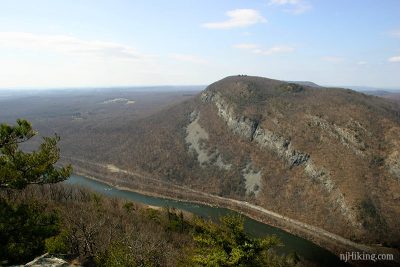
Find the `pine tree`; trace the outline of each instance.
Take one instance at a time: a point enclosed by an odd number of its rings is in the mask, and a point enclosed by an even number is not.
[[[280,240],[275,236],[268,236],[264,238],[255,238],[248,235],[244,229],[244,219],[240,216],[225,216],[220,218],[220,225],[210,223],[201,219],[196,220],[194,239],[197,244],[193,258],[193,262],[198,266],[218,266],[227,267],[231,266],[250,267],[264,266],[262,267],[291,266],[295,265],[296,261],[293,257],[287,256],[280,256],[273,250],[282,244]]]
[[[31,125],[28,121],[21,119],[17,119],[17,125],[13,126],[6,124],[0,124],[0,188],[22,189],[30,184],[38,184],[55,183],[64,180],[70,176],[72,170],[71,166],[56,168],[55,165],[60,156],[60,151],[57,145],[61,137],[56,135],[53,137],[43,137],[43,142],[37,151],[25,152],[20,149],[19,145],[29,140],[38,133],[32,129]]]
[[[20,144],[27,142],[37,134],[32,128],[31,124],[27,120],[19,119],[16,125],[12,126],[5,124],[0,124],[0,241],[0,265],[7,264],[20,264],[32,259],[44,252],[46,238],[56,235],[59,230],[59,215],[54,211],[47,211],[45,205],[37,202],[33,199],[28,199],[24,201],[15,202],[14,199],[9,199],[6,193],[10,190],[21,190],[31,184],[44,184],[60,182],[66,179],[70,176],[72,169],[69,165],[65,167],[57,168],[55,165],[60,157],[60,151],[57,145],[60,139],[56,134],[54,137],[44,137],[37,151],[25,152],[20,148]]]

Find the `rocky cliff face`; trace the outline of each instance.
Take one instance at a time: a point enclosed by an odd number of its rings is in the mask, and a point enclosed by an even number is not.
[[[202,103],[197,109],[215,113],[228,132],[242,140],[240,151],[248,155],[240,158],[247,163],[251,161],[261,172],[254,201],[271,208],[277,208],[264,203],[271,202],[271,197],[280,199],[280,212],[285,205],[288,210],[283,211],[297,218],[305,218],[311,222],[323,217],[328,212],[341,219],[335,222],[341,227],[331,226],[333,221],[316,222],[321,226],[356,239],[368,236],[372,240],[381,238],[388,229],[399,226],[393,219],[394,214],[400,214],[400,210],[391,205],[398,203],[399,187],[398,180],[400,167],[395,130],[389,130],[390,134],[381,134],[394,125],[399,125],[399,119],[389,110],[397,108],[379,100],[347,90],[314,88],[255,77],[230,77],[209,86],[199,97]],[[304,216],[305,208],[297,209],[294,206],[317,205],[316,216]],[[278,185],[278,177],[268,178],[268,172],[279,166],[282,184]],[[263,162],[262,156],[256,156],[251,149],[247,152],[245,146],[254,147],[270,159]],[[216,136],[211,146],[218,147],[223,145]],[[392,192],[391,198],[384,195],[383,187]],[[298,201],[303,204],[293,205],[289,201]],[[351,231],[337,229],[350,226]],[[370,234],[371,229],[377,230],[378,234]],[[271,183],[281,189],[271,189]],[[226,164],[236,166],[232,160]],[[223,149],[218,150],[224,158]],[[248,193],[248,185],[243,183]],[[208,130],[212,133],[212,125]],[[383,118],[386,123],[380,123]],[[366,206],[366,201],[372,205]],[[203,124],[208,124],[204,119]],[[236,162],[241,160],[237,157]]]
[[[224,119],[230,130],[248,140],[253,140],[255,132],[258,127],[258,122],[250,119],[243,116],[238,116],[234,114],[233,110],[225,100],[218,93],[206,92],[201,93],[201,100],[204,102],[211,102],[215,104],[218,110],[218,115]]]
[[[388,157],[385,160],[385,164],[389,170],[391,174],[395,177],[400,181],[400,127],[392,127],[386,134],[386,139],[388,143],[389,143],[391,148],[390,148]]]
[[[326,169],[315,165],[309,154],[295,149],[289,138],[285,138],[267,129],[261,128],[260,122],[235,114],[232,107],[223,98],[218,92],[206,91],[201,94],[201,100],[204,102],[213,103],[217,108],[218,114],[226,123],[229,129],[234,133],[250,141],[256,142],[260,148],[270,150],[287,163],[288,169],[300,165],[303,169],[305,174],[312,180],[318,183],[329,193],[332,206],[335,209],[339,208],[343,216],[355,227],[361,227],[361,223],[356,220],[354,212],[345,199],[343,194],[331,179],[329,174]],[[343,130],[336,126],[332,132],[336,134],[348,146],[347,140],[354,140],[353,136],[348,134]],[[328,123],[322,123],[317,121],[319,125],[325,126]]]

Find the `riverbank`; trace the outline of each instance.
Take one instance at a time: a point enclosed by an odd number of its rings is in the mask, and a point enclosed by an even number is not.
[[[180,213],[180,211],[186,211],[193,215],[201,217],[215,222],[219,222],[222,216],[232,215],[233,216],[240,214],[230,209],[214,206],[200,204],[187,201],[179,201],[168,198],[157,197],[153,196],[147,196],[136,192],[121,190],[101,182],[83,176],[73,175],[64,183],[71,185],[75,185],[85,187],[106,197],[111,198],[121,199],[135,203],[161,207],[164,209],[167,207]],[[246,233],[256,238],[263,238],[269,236],[275,236],[281,240],[282,245],[275,249],[279,254],[292,255],[296,253],[304,264],[300,264],[300,266],[340,267],[338,266],[349,267],[344,262],[339,260],[339,258],[329,251],[319,246],[312,242],[297,236],[291,234],[285,231],[267,224],[265,224],[250,218],[248,216],[242,215],[244,226]]]
[[[134,173],[113,168],[111,172],[108,165],[95,164],[97,168],[82,168],[79,163],[75,168],[76,173],[89,178],[109,185],[122,190],[129,191],[151,196],[172,199],[179,201],[187,201],[204,205],[215,206],[226,208],[236,211],[258,221],[284,230],[292,234],[311,241],[320,246],[329,250],[338,256],[343,253],[356,251],[370,253],[398,253],[391,249],[380,247],[370,246],[354,242],[320,228],[292,219],[255,205],[239,200],[221,197],[202,192],[181,186],[166,183],[156,179],[143,177],[143,173]],[[357,261],[353,263],[357,266]]]

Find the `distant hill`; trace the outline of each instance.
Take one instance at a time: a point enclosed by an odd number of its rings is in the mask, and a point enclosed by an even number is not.
[[[377,90],[373,91],[362,91],[363,93],[371,95],[377,96],[395,101],[399,102],[400,104],[400,90],[393,90],[389,91],[383,90]]]
[[[378,92],[382,91],[393,92],[400,92],[400,88],[396,89],[397,88],[382,88],[378,87],[362,86],[343,86],[341,87],[346,88],[358,91],[367,92]]]
[[[360,91],[366,94],[378,96],[384,96],[394,93],[389,91],[383,90],[374,90],[370,91]]]
[[[305,86],[314,87],[319,88],[317,87],[321,87],[321,86],[313,82],[309,81],[288,81],[288,83],[293,83]]]
[[[388,99],[400,103],[400,89],[382,89],[373,87],[357,86],[350,86],[346,88],[348,88],[356,90],[365,94],[370,95],[376,96]]]

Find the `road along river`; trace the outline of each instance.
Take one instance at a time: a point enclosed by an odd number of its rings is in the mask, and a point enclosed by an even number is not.
[[[145,195],[130,191],[115,188],[105,183],[85,177],[76,175],[72,175],[65,183],[75,185],[84,186],[92,190],[111,197],[115,197],[130,200],[148,205],[162,207],[166,206],[186,211],[205,218],[216,220],[221,216],[228,214],[236,214],[237,212],[225,208],[215,207],[189,202]],[[300,257],[318,264],[318,266],[340,266],[345,265],[334,254],[309,241],[291,234],[280,229],[257,221],[245,216],[244,217],[245,229],[249,234],[260,237],[268,235],[277,235],[285,245],[279,250],[284,253],[296,252]]]

